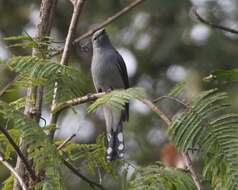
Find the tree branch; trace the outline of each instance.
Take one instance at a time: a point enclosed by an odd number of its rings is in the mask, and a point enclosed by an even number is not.
[[[90,30],[84,34],[76,38],[73,43],[76,44],[82,40],[90,36],[98,30],[102,29],[103,28],[119,18],[123,15],[131,10],[144,1],[146,0],[137,0],[135,1],[130,4],[114,15],[106,19],[106,20],[96,27]]]
[[[203,188],[198,177],[197,176],[197,175],[192,165],[192,162],[188,153],[184,153],[181,155],[183,155],[185,162],[186,165],[188,169],[195,184],[197,188],[197,190],[203,190]]]
[[[210,27],[225,31],[225,32],[229,32],[235,34],[237,34],[238,36],[238,31],[234,29],[231,29],[231,28],[216,24],[212,23],[213,22],[208,21],[198,14],[197,10],[194,8],[192,8],[192,10],[197,19],[204,24],[210,26]]]
[[[72,99],[64,102],[58,103],[53,107],[52,112],[57,114],[64,110],[65,109],[70,107],[73,106],[85,103],[91,101],[93,101],[102,96],[106,94],[106,92],[102,92],[100,93],[90,94],[85,96]]]
[[[182,154],[185,161],[187,167],[193,180],[195,185],[197,189],[198,190],[202,190],[204,189],[201,184],[199,179],[192,165],[192,162],[188,154],[186,153],[184,153]],[[141,103],[142,102],[150,108],[156,113],[157,113],[164,122],[168,128],[171,126],[171,122],[169,118],[167,117],[165,113],[164,113],[155,105],[150,101],[145,99],[140,99]]]
[[[2,153],[0,153],[0,161],[6,168],[10,170],[10,171],[15,177],[18,181],[22,189],[23,190],[27,190],[27,188],[24,182],[24,181],[15,170],[8,162],[4,160]]]
[[[76,0],[74,7],[74,9],[71,20],[68,32],[66,39],[66,41],[63,52],[62,57],[60,63],[62,65],[67,65],[69,57],[69,53],[71,48],[73,39],[77,24],[80,14],[82,11],[83,6],[86,0]],[[57,100],[58,92],[58,83],[56,82],[55,84],[53,98],[51,106],[51,110],[52,110]],[[51,111],[50,120],[50,124],[56,124],[57,118],[57,114],[55,114],[52,112]],[[50,133],[50,138],[53,139],[54,134],[55,130],[53,129]]]
[[[90,187],[94,189],[94,187],[96,187],[102,190],[106,190],[103,186],[93,181],[92,181],[85,176],[79,172],[78,171],[72,164],[67,161],[63,159],[62,160],[64,165],[69,169],[77,176],[88,183],[90,186]]]
[[[37,178],[34,171],[33,170],[30,165],[29,162],[22,152],[18,146],[14,141],[13,139],[8,132],[4,127],[0,127],[0,130],[4,135],[7,139],[9,143],[10,143],[25,166],[30,175],[30,176],[34,181],[38,179]]]
[[[75,0],[68,0],[73,4],[71,5],[75,6]]]
[[[57,147],[57,150],[60,150],[68,143],[77,135],[75,134],[72,135],[66,139],[65,140],[64,142]]]
[[[45,37],[50,35],[52,24],[57,2],[57,0],[43,0],[41,1],[40,14],[39,21],[37,25],[37,32],[36,37],[40,40],[38,41],[42,41],[46,38]],[[32,87],[27,89],[27,94],[26,103],[25,107],[24,114],[32,118],[38,123],[41,115],[41,112],[43,96],[43,87],[39,86],[40,87]],[[16,165],[16,170],[19,175],[23,178],[25,177],[25,169],[21,159],[18,157]],[[25,142],[23,138],[21,136],[20,141],[20,148],[23,154],[23,155],[27,155],[27,147]],[[36,48],[33,48],[32,52],[32,56],[38,56],[40,53],[40,49]],[[14,182],[13,189],[16,190],[21,190],[21,186],[17,183],[19,182],[15,180]],[[44,47],[39,47],[42,48],[46,48]],[[29,179],[27,178],[26,178],[27,181]],[[32,99],[34,100],[32,103]]]
[[[171,96],[161,96],[153,100],[153,103],[156,103],[164,99],[169,99],[174,101],[184,106],[185,107],[189,107],[189,105],[181,100],[175,97]]]
[[[138,99],[147,106],[153,111],[158,114],[161,119],[163,120],[167,127],[169,127],[171,125],[171,121],[170,120],[166,115],[165,113],[161,111],[159,107],[154,104],[150,101],[146,99],[142,98]]]

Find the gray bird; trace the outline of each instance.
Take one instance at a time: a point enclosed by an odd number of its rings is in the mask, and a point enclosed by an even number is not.
[[[106,33],[105,28],[94,33],[93,38],[92,36],[93,52],[91,70],[93,81],[97,92],[104,92],[116,89],[124,89],[129,88],[129,83],[126,65],[122,57],[112,45],[109,38]],[[113,108],[109,105],[104,106],[103,108],[106,125],[107,137],[107,160],[112,161],[112,160],[121,159],[124,157],[124,149],[125,147],[123,139],[122,127],[124,121],[128,121],[129,117],[129,104],[126,104],[124,110],[120,111]]]

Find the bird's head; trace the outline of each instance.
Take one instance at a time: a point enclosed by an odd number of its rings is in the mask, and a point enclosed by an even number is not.
[[[93,34],[92,39],[93,47],[101,47],[106,46],[110,44],[110,41],[108,37],[105,29],[104,28],[102,29],[97,31]]]

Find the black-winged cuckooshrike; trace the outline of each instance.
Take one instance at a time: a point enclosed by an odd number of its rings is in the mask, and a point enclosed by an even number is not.
[[[109,38],[106,33],[105,28],[94,33],[93,38],[92,36],[93,52],[91,70],[93,81],[97,92],[103,92],[112,90],[117,89],[125,89],[129,87],[129,83],[126,65],[122,57],[112,45]],[[107,139],[107,159],[110,161],[124,158],[124,152],[125,147],[123,139],[122,127],[123,121],[128,121],[129,117],[129,104],[126,104],[124,110],[117,110],[113,108],[109,105],[105,105],[103,108],[106,123]]]

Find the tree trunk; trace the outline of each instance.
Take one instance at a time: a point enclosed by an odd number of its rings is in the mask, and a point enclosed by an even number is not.
[[[40,14],[39,21],[37,27],[37,31],[36,38],[39,40],[44,40],[44,36],[49,36],[51,31],[52,23],[56,7],[57,1],[58,0],[42,0],[40,10]],[[43,88],[39,86],[39,87],[35,88],[37,87],[28,88],[27,91],[27,97],[24,114],[32,118],[37,121],[38,123],[41,115],[42,98],[43,94]],[[19,157],[17,159],[16,170],[22,179],[24,179],[25,182],[29,187],[30,183],[30,178],[25,168],[23,163]],[[26,143],[24,141],[21,137],[20,141],[20,145],[19,145],[21,150],[26,157],[27,151]],[[21,190],[21,186],[18,183],[17,179],[14,180],[13,190]],[[32,56],[38,56],[39,50],[34,48],[32,51]],[[31,98],[33,98],[33,102]],[[46,47],[41,47],[44,48]]]

